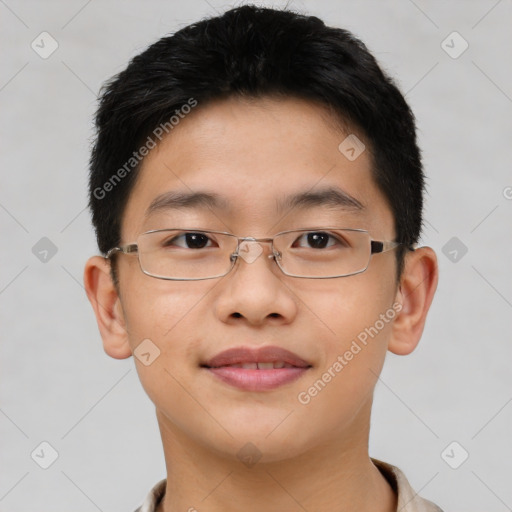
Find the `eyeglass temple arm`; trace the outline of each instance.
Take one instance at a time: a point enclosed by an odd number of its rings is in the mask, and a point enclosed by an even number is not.
[[[114,253],[119,252],[123,252],[124,254],[128,254],[133,253],[138,251],[138,247],[135,243],[119,247],[115,247],[109,250],[104,258],[109,259]]]
[[[371,240],[371,252],[372,254],[385,252],[395,248],[402,245],[406,245],[409,250],[416,250],[416,244],[410,245],[398,242],[390,241],[379,241]]]

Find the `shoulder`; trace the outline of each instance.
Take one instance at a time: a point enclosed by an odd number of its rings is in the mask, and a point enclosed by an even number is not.
[[[142,505],[133,512],[155,512],[158,504],[164,496],[166,487],[166,479],[163,479],[156,484],[149,492],[144,501]]]
[[[371,460],[387,480],[398,495],[398,501],[397,510],[404,512],[444,512],[437,505],[421,497],[413,490],[403,472],[397,467],[379,460],[371,458]]]

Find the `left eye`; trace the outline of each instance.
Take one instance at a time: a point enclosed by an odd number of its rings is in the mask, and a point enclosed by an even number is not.
[[[188,249],[202,249],[206,247],[209,241],[211,245],[212,240],[206,235],[202,233],[198,233],[190,232],[191,233],[186,233],[167,239],[163,244],[165,247],[176,246],[182,247]]]
[[[321,249],[335,245],[337,243],[341,242],[331,234],[326,232],[310,232],[306,233],[299,237],[295,243],[302,240],[306,240],[306,243],[309,244],[310,248],[317,249]],[[305,246],[299,243],[298,247],[303,247]],[[333,243],[328,243],[330,238]]]

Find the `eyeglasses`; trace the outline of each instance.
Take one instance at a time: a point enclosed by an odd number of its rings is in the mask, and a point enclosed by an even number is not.
[[[357,229],[321,227],[286,231],[281,232],[270,238],[239,237],[231,233],[207,230],[192,230],[177,228],[152,230],[139,235],[135,243],[112,248],[106,255],[107,260],[118,252],[129,254],[137,253],[140,267],[143,273],[154,278],[169,280],[201,280],[223,277],[231,271],[239,257],[252,264],[263,252],[262,243],[271,243],[271,254],[266,257],[274,260],[285,275],[293,277],[315,279],[344,277],[364,272],[368,267],[372,254],[386,252],[404,244],[392,241],[374,241],[366,230]]]

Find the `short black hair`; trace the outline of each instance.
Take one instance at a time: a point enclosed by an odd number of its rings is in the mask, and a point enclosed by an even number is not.
[[[95,118],[96,130],[90,161],[89,201],[99,249],[103,254],[119,244],[122,215],[143,159],[139,150],[153,141],[157,127],[164,126],[170,132],[172,120],[196,104],[199,108],[209,102],[234,97],[259,98],[271,96],[300,98],[323,104],[339,119],[341,126],[347,124],[357,128],[369,145],[374,180],[386,199],[394,216],[396,241],[406,244],[397,249],[397,279],[402,273],[404,252],[418,241],[422,227],[424,180],[420,152],[416,140],[415,117],[393,79],[382,70],[363,42],[345,29],[326,26],[321,19],[286,9],[279,10],[251,5],[244,5],[227,11],[219,16],[203,19],[157,41],[131,60],[125,69],[105,83],[100,92],[99,105]]]

